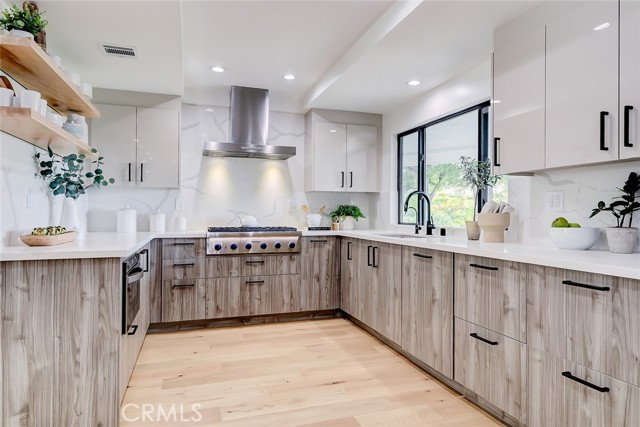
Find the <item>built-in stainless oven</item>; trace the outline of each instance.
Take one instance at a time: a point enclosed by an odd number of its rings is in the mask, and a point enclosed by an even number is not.
[[[133,324],[140,309],[140,291],[141,281],[148,270],[148,252],[146,249],[131,256],[124,261],[122,267],[123,276],[122,309],[122,334],[135,335],[138,325]],[[144,260],[145,267],[143,270],[141,260]]]

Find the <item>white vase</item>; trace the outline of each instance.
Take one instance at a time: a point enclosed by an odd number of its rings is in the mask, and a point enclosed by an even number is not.
[[[345,216],[340,223],[340,229],[343,230],[353,230],[355,225],[354,217],[350,216]]]
[[[610,227],[605,229],[610,253],[630,254],[634,251],[638,241],[638,228],[634,227],[628,228],[622,228]]]
[[[26,31],[13,29],[9,31],[9,35],[20,37],[24,37],[31,38],[32,40],[34,39],[34,35]]]
[[[80,224],[79,213],[78,209],[77,200],[65,196],[63,204],[61,216],[59,225],[63,226],[69,231],[80,231]]]

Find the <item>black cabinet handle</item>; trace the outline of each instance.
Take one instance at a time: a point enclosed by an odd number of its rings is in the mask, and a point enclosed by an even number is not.
[[[367,253],[368,251],[367,260],[367,264],[368,266],[372,266],[371,254],[372,252],[372,246],[368,246]]]
[[[251,261],[246,261],[246,264],[264,264],[265,262],[265,260],[249,260]]]
[[[341,172],[341,188],[344,188],[345,186],[345,172],[343,172],[345,171]]]
[[[350,241],[348,242],[347,243],[347,260],[352,260],[352,254],[351,250],[352,242]]]
[[[131,329],[128,333],[128,335],[135,335],[137,331],[139,326],[137,325],[133,325],[132,324]]]
[[[606,124],[606,118],[609,114],[609,113],[605,111],[601,111],[600,114],[600,150],[603,151],[608,151],[609,149],[606,145],[606,138],[605,134],[606,134],[605,130]]]
[[[602,287],[591,285],[576,282],[569,280],[563,280],[562,283],[566,285],[571,286],[582,288],[599,291],[610,291],[610,287]]]
[[[593,384],[580,378],[573,376],[570,371],[564,371],[561,375],[581,384],[598,391],[602,393],[608,392],[611,390],[607,387],[601,387]]]
[[[172,284],[172,288],[194,288],[195,286],[195,281],[190,281],[192,282],[182,283]]]
[[[498,267],[488,266],[486,266],[474,263],[472,263],[468,264],[472,267],[482,269],[494,271],[498,271],[499,269]]]
[[[310,243],[327,243],[327,240],[325,239],[323,240],[310,240]]]
[[[432,259],[433,257],[429,255],[426,255],[418,253],[413,253],[413,256],[416,257],[426,259]]]
[[[196,244],[193,242],[176,242],[172,244],[175,246],[192,246]]]
[[[128,163],[128,181],[131,182],[132,178],[132,163]]]
[[[624,147],[633,147],[633,143],[630,142],[630,113],[632,109],[633,111],[633,106],[627,105],[624,108],[624,140],[623,138]]]
[[[146,263],[145,268],[143,271],[145,272],[149,272],[149,263],[150,265],[149,258],[149,250],[147,249],[142,249],[144,250],[140,251],[140,255],[145,255]]]
[[[474,338],[490,345],[494,346],[500,344],[496,341],[491,341],[478,335],[477,333],[471,333],[470,336]]]
[[[144,180],[144,163],[141,163],[141,173],[140,182],[143,182]]]
[[[494,140],[494,166],[499,167],[502,165],[499,163],[498,154],[498,145],[500,141],[500,139],[499,137],[495,137]]]
[[[350,174],[350,186],[348,187],[352,188],[353,186],[353,172],[349,172]]]
[[[248,285],[251,284],[264,284],[265,282],[265,280],[248,280],[244,283]]]
[[[373,247],[373,258],[372,267],[377,268],[378,268],[378,252],[379,248],[377,247]]]
[[[173,266],[174,268],[181,267],[190,267],[195,265],[195,263],[193,262],[189,263],[174,263]]]

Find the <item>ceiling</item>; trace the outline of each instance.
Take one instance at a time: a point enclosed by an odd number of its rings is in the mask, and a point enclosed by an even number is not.
[[[271,108],[278,111],[303,112],[313,107],[385,113],[488,59],[491,53],[493,29],[536,3],[529,1],[492,1],[478,0],[436,1],[406,0],[253,0],[207,0],[80,1],[47,0],[38,2],[50,23],[47,29],[48,44],[51,51],[63,58],[63,67],[74,70],[95,87],[179,95],[188,103],[223,106],[228,105],[229,87],[235,85],[269,88],[271,95]],[[114,58],[101,53],[99,44],[104,42],[136,48],[140,58]],[[219,64],[228,70],[223,73],[214,73],[209,68]],[[413,78],[422,81],[422,85],[410,87],[405,83]],[[283,75],[296,74],[296,80],[284,80]]]

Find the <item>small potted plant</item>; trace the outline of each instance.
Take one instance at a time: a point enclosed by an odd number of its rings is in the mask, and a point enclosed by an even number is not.
[[[622,188],[618,188],[622,193],[622,195],[614,198],[614,201],[607,206],[604,201],[599,201],[597,207],[593,209],[590,218],[602,212],[606,211],[611,212],[616,219],[617,226],[606,228],[606,233],[609,251],[613,253],[623,253],[628,254],[634,252],[638,239],[638,227],[632,227],[633,213],[640,210],[640,202],[637,200],[640,196],[635,195],[640,191],[640,179],[637,173],[631,172],[627,180]]]
[[[103,157],[89,162],[84,154],[63,156],[54,153],[49,147],[46,156],[42,156],[40,152],[35,155],[35,160],[39,171],[36,175],[44,180],[52,191],[53,196],[61,195],[65,196],[60,223],[70,230],[77,230],[79,226],[79,219],[76,201],[81,195],[85,194],[87,189],[91,187],[104,187],[115,182],[114,178],[105,178],[102,171]],[[85,172],[85,162],[95,166],[95,170]],[[97,149],[91,149],[92,153],[96,153]]]
[[[493,187],[501,177],[492,174],[491,164],[490,160],[480,161],[461,155],[459,164],[462,171],[462,179],[474,189],[474,196],[473,219],[465,222],[467,234],[469,240],[478,240],[480,236],[480,228],[476,219],[478,207],[478,201],[481,191],[489,187]]]
[[[43,17],[44,12],[40,12],[37,5],[31,2],[24,2],[21,8],[15,4],[3,11],[0,20],[0,28],[7,30],[10,35],[33,38],[46,52],[46,34],[44,30],[48,23]]]
[[[340,205],[334,210],[330,214],[334,222],[339,222],[341,230],[350,230],[354,229],[354,220],[356,221],[360,218],[366,218],[359,207],[354,205]]]

